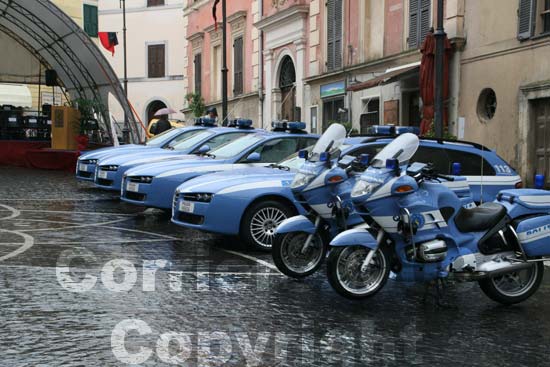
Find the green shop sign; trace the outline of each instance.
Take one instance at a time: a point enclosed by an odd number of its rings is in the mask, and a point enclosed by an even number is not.
[[[321,85],[320,90],[320,96],[321,98],[325,98],[344,94],[346,93],[345,86],[345,81],[341,81],[332,83],[329,84]]]

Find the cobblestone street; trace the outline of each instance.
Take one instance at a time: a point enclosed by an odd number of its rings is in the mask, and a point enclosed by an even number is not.
[[[547,349],[550,339],[550,279],[548,274],[538,293],[527,302],[513,307],[502,307],[486,298],[475,284],[457,284],[447,289],[442,306],[436,306],[434,290],[390,282],[380,294],[368,301],[352,302],[339,297],[330,287],[323,271],[303,281],[292,280],[280,274],[273,265],[269,254],[245,251],[236,239],[227,239],[180,228],[171,224],[167,214],[121,203],[114,194],[106,193],[76,182],[72,174],[0,167],[0,295],[1,311],[0,366],[117,366],[130,361],[142,365],[187,365],[278,366],[389,365],[550,366]]]

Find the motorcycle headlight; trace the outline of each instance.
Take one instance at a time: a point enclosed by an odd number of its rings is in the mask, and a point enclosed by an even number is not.
[[[295,188],[304,186],[308,184],[314,179],[315,175],[306,174],[302,173],[297,173],[295,176],[293,181],[291,185],[291,188]]]
[[[380,184],[371,183],[367,181],[363,180],[359,180],[355,185],[352,190],[351,195],[351,197],[358,197],[366,195],[370,195],[379,185]]]

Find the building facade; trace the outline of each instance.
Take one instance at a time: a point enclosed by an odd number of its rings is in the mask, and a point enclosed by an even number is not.
[[[480,1],[465,0],[459,1],[468,37],[464,48],[460,52],[460,67],[456,78],[459,82],[460,99],[458,113],[464,120],[466,139],[480,142],[495,150],[515,167],[530,185],[536,173],[545,174],[548,181],[550,174],[550,108],[550,1],[540,0],[501,1],[495,0]],[[498,6],[498,12],[492,11]]]
[[[157,110],[166,107],[179,111],[184,105],[186,91],[184,81],[184,53],[186,46],[183,10],[184,6],[183,0],[133,0],[126,2],[127,48],[128,98],[136,113],[145,125],[149,122]],[[104,50],[106,56],[110,61],[122,84],[124,72],[124,61],[123,16],[119,0],[101,0],[99,4],[99,30],[105,32],[117,32],[119,44],[113,57],[108,51]],[[123,121],[123,111],[115,105],[109,107],[117,121]],[[176,119],[183,119],[184,115],[178,112],[170,117]]]

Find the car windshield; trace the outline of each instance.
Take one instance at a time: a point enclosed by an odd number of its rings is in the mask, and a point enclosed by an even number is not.
[[[181,133],[181,129],[177,129],[173,128],[172,129],[165,131],[160,134],[156,135],[148,140],[145,144],[145,145],[154,147],[156,146],[160,146],[162,145],[174,137],[178,135],[178,133]]]
[[[340,149],[346,137],[346,130],[344,126],[339,124],[331,124],[325,132],[319,139],[313,148],[311,156],[309,160],[314,162],[319,160],[320,154],[324,152],[334,153]]]
[[[377,154],[372,162],[372,167],[379,168],[385,168],[386,160],[395,158],[398,159],[399,163],[407,162],[410,160],[417,150],[419,145],[419,137],[409,132],[398,137],[385,147]]]
[[[264,135],[253,134],[249,134],[226,144],[217,148],[217,149],[211,151],[210,153],[217,158],[224,159],[236,156],[237,155],[248,149],[264,139]]]
[[[176,139],[168,144],[168,148],[178,151],[186,150],[193,148],[197,144],[215,135],[215,133],[209,130],[197,130],[192,134],[188,135],[182,139]]]

